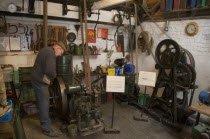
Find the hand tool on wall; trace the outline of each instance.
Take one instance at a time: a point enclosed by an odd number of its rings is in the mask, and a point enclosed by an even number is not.
[[[80,26],[81,25],[74,25],[75,29],[77,31],[77,35],[78,37],[78,33]]]
[[[108,38],[103,38],[103,40],[106,40],[106,47],[104,51],[102,52],[109,52],[108,49]]]
[[[25,26],[20,23],[18,25],[18,31],[19,31],[21,27],[23,31],[18,33],[21,34],[25,34],[26,31]]]
[[[28,11],[28,13],[34,14],[35,13],[35,9],[34,6],[35,0],[29,0]]]
[[[7,32],[7,27],[5,15],[0,15],[0,32],[8,33]]]
[[[22,0],[22,11],[24,11],[24,0]]]
[[[8,24],[8,30],[9,30],[9,32],[8,32],[9,34],[14,34],[18,32],[18,27],[16,25]],[[14,29],[16,31],[10,32],[10,30]],[[11,29],[11,28],[13,28]]]
[[[34,43],[33,39],[34,29],[30,29],[30,30],[29,34],[31,38],[30,47],[30,48],[34,48]]]
[[[124,43],[124,36],[122,32],[119,32],[117,35],[117,44],[119,48],[120,46],[123,54],[123,58],[125,56]]]
[[[27,43],[27,47],[29,51],[30,48],[29,43],[29,28],[26,24],[26,30],[25,35]]]

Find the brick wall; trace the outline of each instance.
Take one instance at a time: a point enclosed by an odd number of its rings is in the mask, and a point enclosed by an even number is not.
[[[143,24],[143,28],[145,31],[149,31],[152,35],[154,40],[153,52],[155,52],[156,47],[161,40],[168,39],[170,35],[170,37],[178,43],[178,44],[187,49],[193,54],[195,61],[196,65],[195,65],[197,73],[197,79],[196,84],[200,86],[199,87],[195,92],[193,103],[199,102],[198,97],[198,96],[201,90],[206,90],[210,91],[210,73],[209,75],[210,69],[210,20],[208,19],[204,19],[200,20],[194,20],[174,21],[170,21],[169,24],[169,31],[165,33],[169,34],[165,35],[157,26],[158,26],[163,30],[164,30],[165,22],[155,22],[157,23],[149,22],[144,22]],[[142,70],[148,70],[153,71],[155,70],[154,65],[155,63],[152,57],[153,56],[148,56],[145,54],[141,54],[141,52],[140,51],[140,56],[138,57],[140,65],[139,64],[139,69]],[[199,26],[199,30],[198,34],[192,37],[186,35],[185,32],[185,27],[187,23],[192,22],[192,21],[197,22]],[[139,27],[139,31],[140,33],[140,29]]]

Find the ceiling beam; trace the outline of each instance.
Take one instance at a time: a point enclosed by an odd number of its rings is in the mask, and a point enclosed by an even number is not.
[[[109,7],[121,4],[123,3],[133,1],[131,0],[99,0],[101,1],[94,2],[94,4],[92,8],[93,10],[106,8]]]

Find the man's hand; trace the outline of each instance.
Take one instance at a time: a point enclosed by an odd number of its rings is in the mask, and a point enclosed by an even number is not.
[[[42,81],[47,84],[50,85],[50,79],[45,75],[44,74],[43,79]]]

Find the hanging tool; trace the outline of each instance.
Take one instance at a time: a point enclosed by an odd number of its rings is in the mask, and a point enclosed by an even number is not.
[[[24,0],[22,0],[22,11],[24,11]]]
[[[34,30],[32,28],[29,33],[30,37],[31,37],[30,48],[33,48],[34,44],[33,38]]]
[[[35,9],[34,6],[35,0],[29,0],[28,11],[28,13],[33,14],[35,13]]]
[[[0,32],[8,33],[7,32],[7,27],[5,15],[0,15]]]
[[[106,47],[104,51],[102,52],[109,52],[108,49],[108,38],[103,38],[103,40],[106,40]]]
[[[67,39],[69,42],[74,42],[76,40],[76,36],[75,33],[71,32],[69,34],[68,32]]]
[[[123,54],[123,58],[125,56],[124,45],[124,36],[122,32],[119,32],[117,35],[117,44],[119,48],[120,46]]]
[[[14,34],[18,32],[18,27],[16,25],[8,24],[9,29],[10,31],[12,27],[16,30],[12,32],[7,32],[10,34]]]
[[[74,25],[75,29],[77,31],[77,35],[78,37],[78,33],[80,26],[81,25]]]
[[[20,23],[19,22],[18,27],[19,28],[18,31],[20,28],[23,28],[23,31],[20,33],[18,34],[25,34],[26,31],[25,26]]]
[[[29,42],[29,32],[28,34],[29,30],[29,28],[26,24],[26,30],[25,35],[27,43],[27,45],[28,51],[30,49]]]

